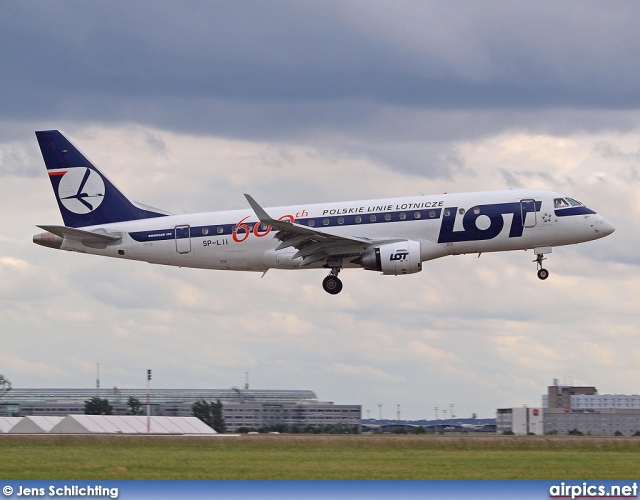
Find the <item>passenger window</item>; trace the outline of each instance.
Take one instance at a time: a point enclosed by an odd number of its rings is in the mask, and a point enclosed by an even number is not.
[[[460,208],[458,211],[458,212],[460,215],[464,215],[465,211],[465,209],[464,208]]]
[[[391,214],[385,214],[384,218],[386,222],[387,221],[390,221],[391,219]]]
[[[435,218],[435,212],[434,210],[430,210],[429,213],[429,217],[431,218]]]
[[[209,231],[209,229],[207,228],[202,228],[202,234],[204,235],[208,235]]]
[[[444,212],[444,216],[448,216],[450,215],[450,211],[449,209],[445,209]]]
[[[322,224],[326,226],[329,225],[329,220],[328,218],[324,218],[322,222],[324,223]]]
[[[344,224],[344,219],[343,217],[339,217],[337,220],[338,224]]]
[[[362,219],[361,216],[355,216],[355,219],[354,219],[356,223],[361,223]]]
[[[377,220],[376,215],[370,215],[370,220],[371,222],[375,222]]]
[[[312,227],[316,224],[315,223],[314,219],[309,219],[308,224],[308,226]]]
[[[224,232],[224,228],[222,226],[218,226],[217,228],[217,232],[218,234],[222,234]]]
[[[414,212],[414,218],[416,219],[420,219],[421,217],[421,213],[419,211],[415,211],[417,212]]]
[[[478,214],[480,214],[480,208],[478,207],[474,207],[473,209],[473,213],[477,215]]]
[[[406,218],[406,214],[403,212],[399,214],[399,219],[401,220],[405,220]]]

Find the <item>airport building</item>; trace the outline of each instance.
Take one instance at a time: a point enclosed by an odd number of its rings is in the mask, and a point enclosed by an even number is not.
[[[543,412],[540,408],[520,407],[512,408],[498,409],[496,416],[496,433],[512,432],[518,434],[526,435],[531,434],[540,435],[544,433],[543,418]]]
[[[262,427],[272,427],[282,424],[291,426],[295,425],[301,428],[311,426],[318,428],[339,424],[360,429],[361,421],[361,405],[336,405],[330,402],[310,401],[303,401],[296,403],[270,404],[244,403],[233,402],[223,405],[223,413],[227,430],[236,430],[242,427],[246,427],[258,429]]]
[[[640,432],[640,395],[613,395],[609,394],[599,395],[595,387],[583,387],[563,386],[556,384],[549,387],[547,396],[543,397],[544,413],[544,428],[546,433],[568,434],[572,432],[578,432],[584,434],[613,436],[621,434],[627,436]]]
[[[280,425],[290,425],[322,427],[340,424],[361,427],[361,405],[336,405],[331,402],[318,401],[316,394],[309,390],[262,390],[233,388],[229,389],[150,389],[149,394],[151,414],[157,416],[192,417],[192,405],[198,401],[214,402],[218,400],[223,404],[223,415],[228,432],[242,427],[257,428]],[[125,415],[129,409],[129,398],[136,398],[146,413],[147,393],[146,389],[24,389],[14,388],[0,400],[0,416],[62,416],[85,413],[85,401],[95,397],[108,400],[115,415]]]
[[[602,435],[606,436],[621,435],[630,436],[640,432],[640,395],[624,395],[598,394],[595,386],[563,386],[554,381],[554,385],[548,387],[547,394],[542,396],[542,408],[506,408],[497,410],[496,419],[496,433],[512,432],[516,434],[562,434],[579,433],[589,435]]]

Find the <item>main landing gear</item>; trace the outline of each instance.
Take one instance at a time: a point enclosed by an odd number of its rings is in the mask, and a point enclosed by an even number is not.
[[[536,260],[533,261],[536,262],[538,268],[537,275],[540,280],[545,280],[547,279],[549,275],[549,271],[547,270],[542,267],[542,261],[546,259],[543,254],[538,254]]]
[[[343,287],[342,281],[338,277],[338,273],[340,272],[340,268],[332,268],[330,274],[324,278],[322,285],[324,290],[328,293],[334,295],[339,294]]]

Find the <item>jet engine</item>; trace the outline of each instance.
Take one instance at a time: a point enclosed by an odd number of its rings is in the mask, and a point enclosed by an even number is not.
[[[421,260],[420,243],[412,240],[406,240],[382,245],[369,252],[364,254],[354,262],[359,263],[367,270],[379,271],[386,275],[394,275],[411,274],[419,272],[422,270]]]

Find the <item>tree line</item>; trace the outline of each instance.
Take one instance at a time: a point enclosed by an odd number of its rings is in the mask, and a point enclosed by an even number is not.
[[[107,398],[94,397],[84,402],[84,414],[89,415],[113,415],[114,409]],[[139,399],[130,396],[127,402],[127,410],[126,415],[142,415],[145,413],[142,404]]]

